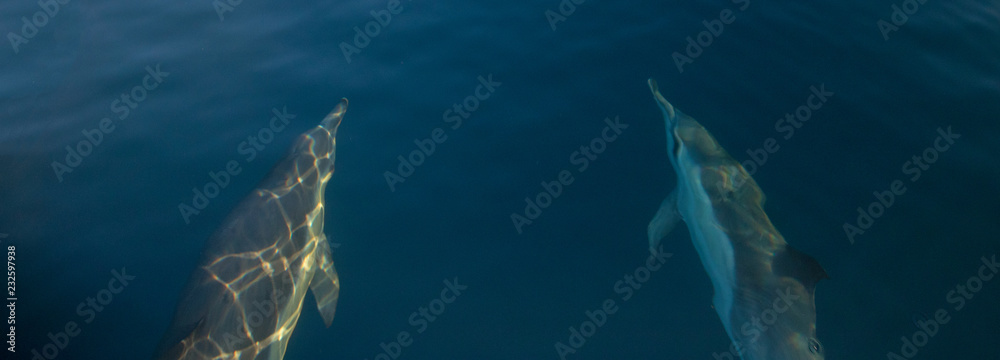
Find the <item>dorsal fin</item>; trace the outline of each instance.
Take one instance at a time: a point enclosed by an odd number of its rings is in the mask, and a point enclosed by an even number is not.
[[[772,265],[775,274],[781,276],[785,276],[794,278],[801,282],[806,289],[812,294],[818,281],[830,277],[822,267],[814,258],[786,244],[785,249],[775,255]]]

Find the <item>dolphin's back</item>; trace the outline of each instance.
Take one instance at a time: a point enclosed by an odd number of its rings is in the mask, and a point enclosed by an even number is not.
[[[333,266],[330,250],[324,231],[324,189],[333,172],[336,131],[347,105],[343,99],[331,114],[318,126],[299,137],[289,153],[225,219],[222,224],[209,238],[199,266],[192,275],[178,305],[176,315],[158,350],[157,359],[216,359],[233,357],[243,359],[282,359],[289,336],[297,323],[306,289],[312,289],[324,322],[329,326],[333,318],[339,291],[339,279]]]

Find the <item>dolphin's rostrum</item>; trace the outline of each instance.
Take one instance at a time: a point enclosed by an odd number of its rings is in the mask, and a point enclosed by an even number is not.
[[[670,162],[677,175],[677,187],[664,201],[648,227],[649,246],[652,251],[681,219],[686,223],[699,256],[713,284],[714,290],[713,304],[737,353],[745,360],[823,360],[824,352],[816,337],[814,292],[816,283],[827,276],[822,267],[811,257],[789,246],[762,209],[764,197],[762,191],[744,168],[727,153],[701,124],[673,107],[659,92],[656,82],[650,78],[649,86],[665,117]]]
[[[209,239],[198,267],[192,275],[179,303],[172,323],[162,340],[156,355],[156,359],[282,359],[290,336],[297,322],[307,289],[311,289],[325,324],[329,327],[334,317],[340,285],[324,230],[324,189],[334,170],[337,129],[347,108],[347,99],[342,99],[332,112],[316,127],[301,135],[296,141],[287,157],[277,164],[252,193],[240,202]]]

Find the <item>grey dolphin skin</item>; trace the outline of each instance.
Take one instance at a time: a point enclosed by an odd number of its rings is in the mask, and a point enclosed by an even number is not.
[[[649,86],[665,117],[670,162],[677,175],[677,187],[664,201],[648,227],[650,250],[655,251],[661,240],[682,220],[686,223],[699,256],[713,284],[714,290],[713,304],[732,342],[731,352],[739,354],[745,360],[824,360],[824,350],[816,338],[814,290],[817,282],[828,276],[816,260],[788,245],[762,209],[764,197],[762,191],[744,168],[727,153],[701,124],[673,107],[659,92],[656,82],[650,78]]]
[[[290,336],[296,325],[307,289],[311,289],[318,305],[319,312],[328,327],[332,322],[339,293],[339,281],[324,231],[324,189],[334,170],[337,129],[347,108],[347,99],[342,99],[332,112],[316,127],[302,134],[296,141],[287,157],[277,164],[252,193],[240,202],[209,239],[201,260],[179,302],[173,322],[161,342],[155,359],[282,359]]]

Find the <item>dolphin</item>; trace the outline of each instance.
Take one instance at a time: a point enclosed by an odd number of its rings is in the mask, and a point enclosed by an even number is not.
[[[290,336],[298,320],[306,290],[311,289],[325,324],[329,327],[334,317],[340,285],[324,230],[324,189],[334,170],[337,129],[347,108],[347,99],[343,100],[315,127],[298,137],[287,156],[277,164],[252,193],[241,201],[208,240],[202,257],[179,301],[175,316],[158,349],[156,359],[282,359]]]
[[[816,282],[828,276],[816,260],[790,246],[775,228],[763,210],[764,195],[756,183],[743,167],[726,152],[703,126],[671,105],[660,93],[656,81],[650,78],[648,84],[665,118],[670,163],[677,175],[677,187],[662,203],[647,229],[650,251],[654,252],[661,241],[682,220],[686,224],[697,252],[714,288],[713,305],[732,341],[732,348],[745,360],[824,360],[824,350],[816,337],[814,293]]]

